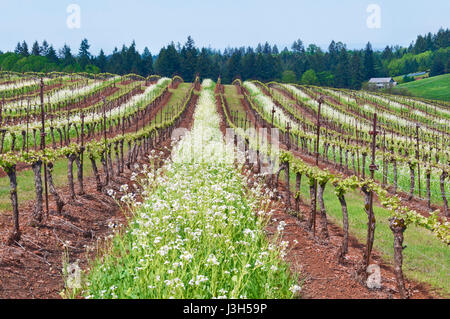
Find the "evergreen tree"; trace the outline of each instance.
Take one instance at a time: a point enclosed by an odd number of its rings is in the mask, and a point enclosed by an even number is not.
[[[199,71],[200,77],[205,78],[212,77],[211,66],[212,62],[208,53],[207,49],[204,48],[203,47],[197,60],[197,65],[196,69],[198,73]]]
[[[35,56],[40,56],[41,54],[41,49],[39,45],[38,41],[35,41],[33,44],[31,54]]]
[[[15,54],[21,54],[22,52],[22,46],[20,42],[18,42],[14,51]]]
[[[80,66],[84,70],[87,65],[90,64],[91,59],[91,55],[89,51],[90,46],[87,39],[85,39],[87,38],[83,39],[80,45],[78,58]]]
[[[302,54],[305,53],[305,49],[302,40],[298,39],[296,42],[295,40],[291,47],[294,53]]]
[[[64,44],[63,48],[59,51],[60,57],[63,61],[63,66],[67,66],[75,63],[75,60],[71,52],[71,51],[70,47],[65,44]]]
[[[143,76],[148,76],[153,74],[154,73],[153,68],[153,59],[152,55],[149,50],[148,47],[145,47],[142,56],[142,63],[143,67],[142,70]]]
[[[237,77],[242,77],[241,53],[241,52],[237,50],[233,53],[233,54],[228,62],[227,66],[228,72],[226,78],[227,82],[231,82]]]
[[[275,44],[272,49],[272,54],[277,55],[279,54],[279,51],[277,45]]]
[[[394,57],[393,51],[392,50],[390,46],[386,46],[386,47],[383,51],[381,57],[384,60],[388,62],[392,60]]]
[[[99,68],[101,73],[103,73],[106,71],[107,59],[104,53],[103,49],[101,49],[99,55],[95,60],[95,65]]]
[[[248,47],[247,52],[243,58],[242,59],[242,76],[244,80],[254,78],[256,78],[256,74],[257,70],[256,65],[256,55],[253,49]]]
[[[155,63],[155,68],[158,73],[163,76],[171,77],[175,75],[180,73],[180,60],[179,55],[177,51],[173,42],[165,48],[162,48]]]
[[[195,74],[197,71],[197,59],[198,53],[193,39],[188,35],[187,41],[181,50],[181,55],[180,53],[181,61],[181,74],[184,80],[188,82],[192,82],[194,80]]]
[[[347,51],[345,47],[344,47],[339,51],[338,64],[336,69],[335,82],[337,87],[345,88],[350,86],[351,82],[351,74],[349,57]]]
[[[119,52],[117,47],[115,47],[111,56],[106,66],[106,71],[110,73],[117,74],[121,74],[122,62],[121,54]]]
[[[46,56],[50,62],[57,63],[59,62],[58,59],[56,52],[52,45],[47,49],[46,50]]]
[[[130,46],[126,51],[125,56],[126,64],[125,62],[125,72],[127,72],[126,70],[132,70],[129,72],[136,74],[140,74],[140,75],[144,74],[143,66],[141,62],[141,57],[139,53],[137,52],[136,48],[136,44],[134,40]]]
[[[267,55],[270,54],[272,54],[272,50],[271,47],[268,42],[265,42],[263,50],[263,53]]]
[[[427,43],[425,38],[420,35],[418,36],[413,49],[413,53],[415,54],[419,54],[426,51],[427,49]]]
[[[445,67],[444,61],[442,60],[440,56],[436,56],[434,60],[433,61],[430,72],[430,76],[435,76],[443,74],[446,72]]]
[[[359,89],[362,87],[362,83],[364,80],[364,76],[362,58],[360,52],[356,52],[352,55],[350,63],[351,77],[351,83],[350,87],[353,89]]]
[[[334,40],[330,43],[330,44],[328,48],[327,61],[327,65],[329,70],[330,70],[334,73],[335,68],[336,69],[338,61],[338,56],[339,54],[337,46]]]
[[[256,49],[256,53],[258,54],[262,54],[263,52],[263,47],[259,42],[258,45]]]
[[[28,46],[26,42],[24,40],[22,43],[21,55],[26,56],[24,57],[28,57],[29,55]]]
[[[49,51],[49,45],[47,41],[45,39],[42,43],[42,45],[40,49],[41,55],[46,56],[48,55]]]
[[[369,79],[375,76],[375,67],[374,54],[370,42],[368,42],[364,51],[364,56],[363,60],[364,70],[365,79]]]

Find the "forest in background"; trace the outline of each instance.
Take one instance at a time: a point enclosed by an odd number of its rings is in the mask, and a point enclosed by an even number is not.
[[[305,45],[300,39],[295,41],[290,48],[279,49],[276,45],[271,45],[267,42],[256,47],[227,48],[223,51],[196,47],[194,40],[189,36],[185,44],[171,43],[154,56],[146,46],[141,54],[137,49],[134,41],[128,46],[124,44],[121,49],[116,48],[107,56],[102,49],[98,55],[91,54],[89,40],[83,38],[77,53],[73,52],[69,46],[65,45],[58,51],[44,39],[41,44],[36,40],[31,47],[24,41],[19,42],[13,52],[0,53],[0,68],[4,71],[29,72],[49,72],[53,71],[102,73],[107,72],[121,75],[131,73],[142,75],[158,74],[164,76],[180,75],[185,81],[192,82],[196,73],[205,78],[222,78],[223,83],[229,83],[237,77],[265,81],[275,80],[288,83],[299,83],[344,88],[360,89],[367,80],[373,77],[390,77],[428,70],[432,76],[448,73],[450,57],[450,29],[441,29],[435,34],[420,35],[407,48],[399,46],[388,46],[383,50],[374,50],[369,41],[364,49],[350,51],[344,43],[332,41],[326,51],[314,44]]]

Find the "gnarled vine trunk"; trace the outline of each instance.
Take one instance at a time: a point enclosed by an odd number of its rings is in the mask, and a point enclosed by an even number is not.
[[[77,167],[77,178],[79,189],[78,195],[83,195],[85,194],[84,190],[83,179],[83,169],[80,158],[81,154],[80,156],[76,156],[75,160]]]
[[[122,139],[120,142],[120,164],[121,162],[120,169],[120,173],[123,173],[124,171],[124,142]]]
[[[13,213],[13,230],[8,238],[8,245],[12,245],[15,241],[19,241],[21,237],[21,233],[19,227],[19,210],[18,205],[17,186],[16,169],[16,165],[12,165],[6,172],[10,181],[10,196],[12,205]]]
[[[410,166],[410,191],[409,195],[408,200],[411,200],[413,198],[415,187],[415,177],[414,168]]]
[[[94,156],[90,155],[89,158],[90,159],[92,168],[96,182],[96,189],[99,193],[102,189],[102,185],[99,172],[96,164],[96,160],[95,160]]]
[[[406,289],[402,271],[403,255],[402,253],[403,249],[403,232],[405,231],[406,227],[403,219],[399,219],[394,217],[394,218],[389,219],[389,224],[394,236],[394,270],[397,282],[398,289],[400,294],[402,298],[408,298],[408,294]]]
[[[343,217],[343,224],[344,236],[343,238],[341,247],[338,253],[338,262],[342,264],[344,260],[345,255],[348,253],[348,236],[349,238],[348,232],[349,228],[347,203],[346,202],[345,197],[343,194],[338,196],[339,201],[341,205]]]
[[[52,173],[53,171],[53,163],[49,162],[47,165],[47,173],[50,195],[51,193],[54,198],[56,203],[57,209],[57,214],[60,215],[62,214],[62,211],[65,204],[64,202],[59,195],[54,184],[53,179]]]
[[[431,180],[431,171],[428,170],[426,173],[426,179],[427,197],[427,206],[431,211],[431,192],[430,188]]]
[[[77,156],[75,154],[71,154],[69,155],[68,156],[68,178],[69,190],[70,198],[73,200],[77,199],[76,198],[74,185],[73,174],[73,164]]]
[[[300,210],[300,206],[301,198],[300,194],[301,186],[301,182],[302,174],[297,173],[296,176],[296,186],[295,203],[295,209],[298,213]]]
[[[365,179],[366,164],[366,160],[367,154],[363,153],[362,156],[362,179]]]
[[[310,217],[308,224],[308,228],[311,230],[312,229],[314,224],[315,224],[316,206],[316,202],[315,193],[316,182],[312,183],[310,183],[310,196],[311,200]]]
[[[393,163],[394,180],[394,194],[397,193],[398,185],[398,180],[397,165],[397,161],[394,160]]]
[[[42,166],[42,161],[38,160],[32,164],[32,169],[34,173],[35,190],[36,198],[35,204],[32,216],[31,225],[35,226],[39,225],[42,221],[43,213],[43,189],[41,172]]]
[[[446,197],[445,188],[445,180],[448,176],[448,173],[445,171],[444,170],[440,177],[440,185],[441,193],[443,201],[444,211],[444,215],[447,217],[449,217],[448,206],[448,202]]]
[[[105,176],[105,180],[103,186],[104,187],[108,186],[110,182],[109,169],[108,171],[107,161],[105,156],[105,152],[102,152],[101,155],[101,161],[103,168],[103,169]]]
[[[329,238],[329,236],[327,226],[327,220],[325,207],[324,202],[323,195],[326,185],[326,183],[318,183],[318,192],[317,197],[318,195],[318,201],[320,209],[321,225],[321,232],[324,238]]]
[[[371,221],[368,217],[368,232],[367,238],[366,249],[364,253],[364,259],[365,261],[369,259],[371,254],[374,241],[374,238],[376,222],[375,216],[372,212],[372,219]],[[365,199],[364,210],[369,218],[370,214],[370,201],[371,191],[369,190],[364,186],[362,190],[365,195]],[[367,263],[365,267],[369,266]]]
[[[285,173],[286,184],[287,196],[287,209],[290,210],[291,208],[291,202],[290,185],[290,166],[288,161],[286,164],[285,162],[285,168],[286,166]]]

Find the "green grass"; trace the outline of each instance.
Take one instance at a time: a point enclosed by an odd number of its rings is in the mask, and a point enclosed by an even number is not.
[[[224,98],[227,100],[229,108],[231,112],[238,112],[238,117],[240,122],[245,120],[245,111],[242,105],[241,100],[244,96],[239,94],[238,93],[235,86],[233,85],[226,85],[224,86],[225,90],[225,94]]]
[[[404,243],[407,247],[403,252],[403,267],[404,275],[408,278],[429,284],[436,289],[442,294],[448,296],[450,295],[450,251],[448,247],[437,239],[431,232],[419,227],[409,226],[405,232],[404,237]],[[377,251],[381,253],[383,260],[392,265],[393,263],[393,235],[390,229],[388,220],[392,214],[389,211],[376,205],[374,209],[376,220],[376,225],[374,247]],[[364,198],[360,192],[357,191],[346,194],[346,199],[348,207],[349,223],[349,230],[360,242],[365,244],[367,233],[367,216],[363,208],[364,202]],[[328,218],[342,228],[342,213],[341,206],[337,197],[334,193],[334,187],[328,184],[324,193],[324,200]],[[302,199],[309,202],[309,188],[305,177],[303,177],[301,188]],[[291,189],[295,191],[295,175],[291,173]]]
[[[17,183],[18,185],[17,190],[19,205],[20,205],[27,201],[36,199],[35,198],[34,175],[32,169],[27,169],[17,173]],[[11,207],[9,178],[6,176],[0,178],[0,214],[10,213],[12,209]],[[62,187],[68,185],[67,172],[67,161],[66,157],[54,162],[53,179],[56,187]],[[91,163],[85,152],[83,170],[83,177],[87,178],[93,175]],[[76,166],[74,162],[74,176],[76,186]],[[49,195],[49,200],[52,201],[51,195]]]
[[[163,121],[164,119],[164,115],[168,113],[170,114],[171,111],[175,109],[183,103],[183,100],[189,90],[191,83],[181,83],[178,87],[177,89],[169,89],[169,91],[173,93],[169,100],[167,104],[163,107],[162,111]],[[160,123],[161,119],[161,112],[160,110],[152,121],[152,124],[159,123]]]
[[[450,74],[443,74],[445,75],[436,76],[421,80],[398,85],[397,88],[405,88],[414,95],[420,97],[431,99],[436,99],[441,100],[450,101]]]

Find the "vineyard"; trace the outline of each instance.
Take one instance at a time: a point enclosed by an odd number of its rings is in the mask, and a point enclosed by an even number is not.
[[[370,92],[271,82],[235,80],[231,86],[196,77],[194,83],[185,83],[180,76],[172,77],[76,73],[17,73],[2,71],[0,77],[0,298],[193,298],[198,299],[225,298],[447,298],[450,293],[448,276],[450,233],[448,200],[450,163],[450,103]]]

